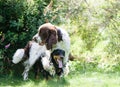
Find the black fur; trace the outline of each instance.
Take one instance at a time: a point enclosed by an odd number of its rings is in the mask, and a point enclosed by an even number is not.
[[[44,78],[45,77],[46,79],[50,78],[48,77],[52,75],[48,74],[50,73],[45,70],[44,69],[41,61],[42,57],[40,57],[36,62],[33,67],[34,67],[35,76],[36,80],[39,76],[40,71],[41,72]],[[59,76],[61,76],[62,72],[63,74],[63,69],[58,67],[58,65],[54,59],[53,56],[56,55],[62,55],[63,57],[60,57],[63,59],[64,58],[65,54],[65,51],[64,51],[60,49],[58,49],[54,50],[51,54],[51,61],[53,64],[55,68],[56,74]]]
[[[55,68],[56,73],[59,77],[63,72],[63,68],[59,68],[58,65],[53,57],[56,55],[60,55],[64,56],[60,58],[62,59],[63,60],[63,59],[65,56],[65,51],[60,49],[58,49],[54,50],[51,54],[51,58],[53,59],[51,59]],[[62,61],[62,62],[63,62],[63,61]]]
[[[59,43],[61,41],[63,41],[62,36],[62,34],[60,30],[58,28],[57,31],[58,39]]]
[[[48,77],[51,76],[48,71],[44,70],[41,60],[42,58],[41,56],[36,62],[33,67],[34,69],[35,74],[35,78],[38,79],[39,77],[39,75],[40,71],[44,78],[45,77],[46,79],[50,78]]]

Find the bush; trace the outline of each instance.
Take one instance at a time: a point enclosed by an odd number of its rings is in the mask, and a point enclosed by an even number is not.
[[[81,0],[81,2],[78,0],[71,0],[71,2],[68,1],[70,0],[63,1],[64,5],[65,3],[65,9],[62,11],[67,13],[63,16],[67,17],[66,22],[67,20],[67,27],[71,37],[71,52],[77,57],[75,58],[81,61],[84,60],[86,65],[88,65],[87,67],[89,70],[90,66],[91,65],[95,65],[96,69],[100,70],[101,69],[104,71],[119,71],[120,69],[119,67],[118,69],[120,62],[120,54],[119,56],[120,50],[119,51],[120,45],[120,26],[120,19],[119,21],[120,13],[120,7],[117,6],[120,4],[120,1],[116,0],[106,0],[108,1],[100,0],[93,1],[91,0]],[[79,1],[79,5],[78,3]],[[92,64],[91,62],[92,60]]]
[[[57,23],[60,21],[56,18],[53,19],[54,16],[56,16],[58,10],[54,10],[57,9],[55,4],[56,2],[55,0],[51,1],[47,0],[0,0],[0,39],[1,37],[0,44],[0,67],[3,67],[3,60],[7,61],[12,59],[12,57],[16,49],[25,47],[25,46],[29,40],[31,40],[33,36],[34,36],[37,31],[39,26],[47,21],[51,22],[55,22]],[[50,10],[45,10],[48,9]],[[7,65],[6,63],[5,65]]]

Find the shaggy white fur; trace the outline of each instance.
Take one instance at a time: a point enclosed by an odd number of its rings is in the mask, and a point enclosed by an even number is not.
[[[32,66],[40,56],[40,55],[46,51],[47,50],[45,45],[42,46],[35,42],[33,42],[30,49],[29,58],[29,62],[30,66]],[[49,55],[50,55],[50,54],[49,53]]]
[[[63,75],[66,76],[67,76],[70,71],[69,70],[69,66],[67,62],[66,67],[63,68]]]
[[[50,73],[52,75],[56,74],[55,73],[55,70],[53,65],[51,64],[50,63],[50,51],[48,50],[47,49],[45,45],[42,46],[37,43],[33,41],[31,44],[29,55],[29,57],[24,63],[25,69],[22,75],[23,75],[24,80],[27,80],[28,78],[28,73],[30,69],[37,60],[39,57],[40,59],[40,55],[42,59],[42,62],[44,69]],[[24,49],[18,49],[15,53],[13,57],[13,61],[12,59],[13,63],[15,63],[16,64],[20,62],[22,59],[24,55]],[[42,56],[42,54],[45,54],[45,56]]]
[[[46,51],[45,54],[45,56],[40,56],[42,57],[41,61],[42,61],[43,68],[50,73],[50,75],[54,76],[55,74],[55,69],[53,65],[53,63],[51,63],[50,58],[50,51]]]
[[[24,80],[27,80],[28,78],[28,73],[30,69],[37,60],[41,55],[43,53],[47,50],[45,45],[42,46],[35,42],[33,42],[30,49],[28,62],[25,64],[25,66],[26,64],[25,69],[23,73]],[[49,53],[49,55],[50,55],[50,54]]]
[[[19,63],[22,59],[24,55],[24,49],[17,49],[17,50],[14,55],[13,58],[12,62],[15,64]]]
[[[58,43],[54,45],[52,51],[54,51],[56,49],[61,49],[65,51],[65,55],[64,62],[65,66],[68,62],[69,55],[70,49],[70,38],[68,34],[64,29],[57,27],[57,29],[59,29],[61,31],[62,35],[62,40],[64,41],[56,42]]]

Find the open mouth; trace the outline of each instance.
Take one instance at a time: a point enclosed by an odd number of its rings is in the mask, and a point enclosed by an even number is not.
[[[61,60],[63,60],[61,56],[54,56],[55,61],[58,65],[58,68],[62,68],[63,66],[63,61]]]
[[[62,60],[57,59],[59,69],[60,68],[64,67],[63,66]]]

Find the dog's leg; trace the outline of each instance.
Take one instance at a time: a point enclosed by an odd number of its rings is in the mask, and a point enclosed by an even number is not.
[[[25,69],[23,73],[22,73],[24,81],[25,80],[29,79],[28,78],[28,73],[30,69],[30,67],[28,63],[25,67]]]
[[[32,56],[28,59],[30,60],[28,60],[24,63],[25,67],[25,69],[22,75],[23,75],[24,80],[27,80],[28,78],[28,73],[31,67],[33,66],[37,59],[37,57],[40,58],[38,56],[32,57]]]
[[[63,69],[63,76],[67,76],[69,72],[69,52],[66,51],[65,57],[63,61],[64,66]]]
[[[28,78],[28,73],[31,67],[30,62],[29,64],[29,59],[25,61],[24,64],[25,68],[23,73],[22,74],[24,80],[27,80]]]
[[[40,70],[41,69],[37,68],[37,73],[36,71],[35,78],[38,79],[39,78],[39,74]]]
[[[37,60],[33,67],[34,67],[35,77],[35,79],[38,79],[39,77],[40,68],[40,64],[39,60]]]
[[[64,66],[66,66],[69,61],[69,52],[66,51],[65,55],[65,59],[64,57],[63,62]]]
[[[63,69],[63,75],[66,76],[68,75],[69,71],[69,67],[68,62],[65,67]]]
[[[35,79],[38,79],[39,77],[39,72],[41,71],[37,70],[34,70],[35,74]]]
[[[23,79],[26,80],[28,79],[28,73],[29,72],[25,71],[23,73]]]

